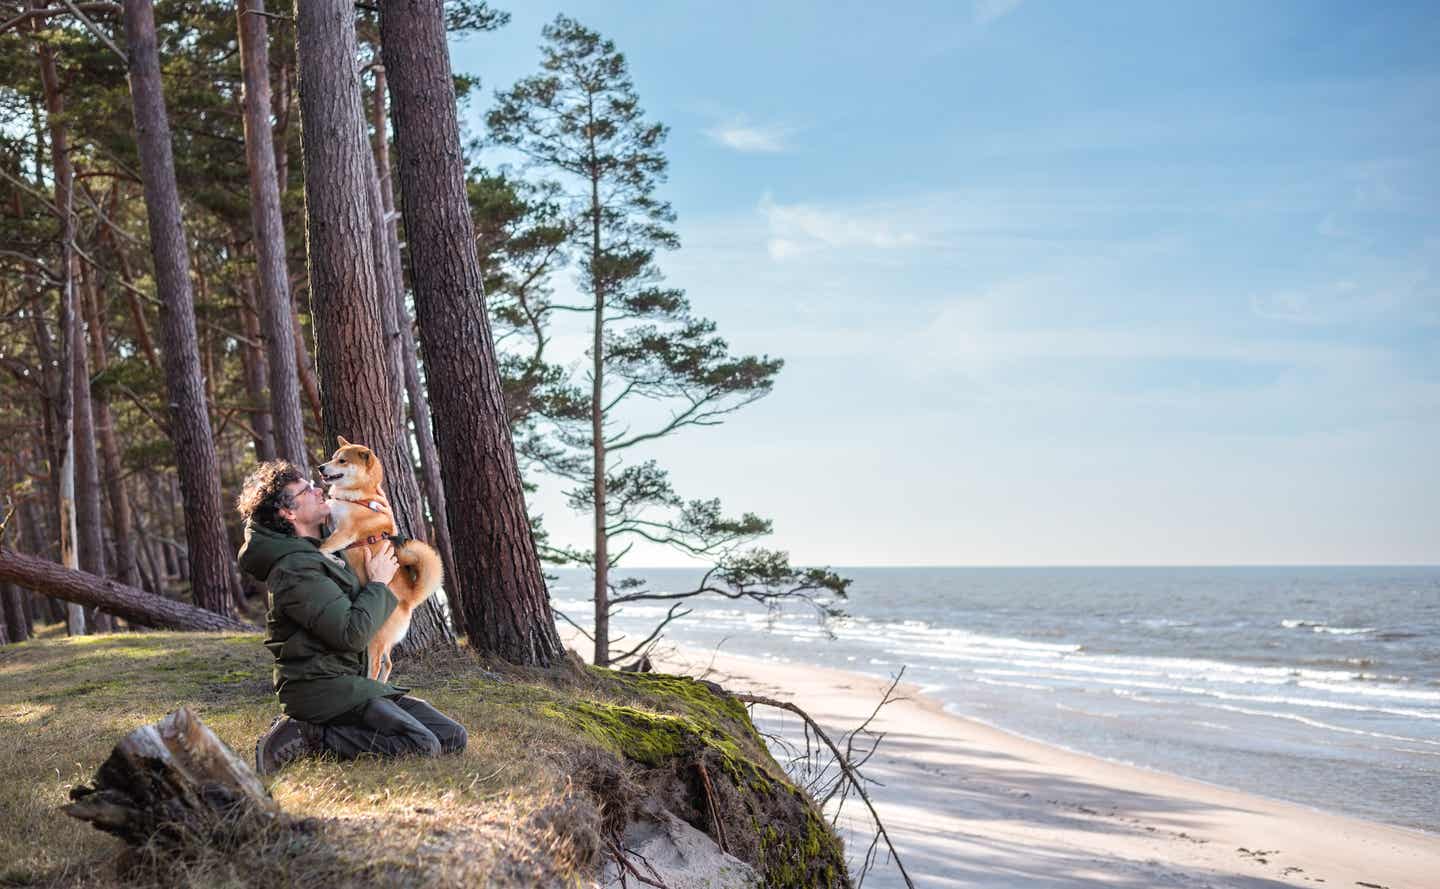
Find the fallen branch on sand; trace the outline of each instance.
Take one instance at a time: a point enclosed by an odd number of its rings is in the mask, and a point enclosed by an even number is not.
[[[782,709],[799,715],[805,722],[808,731],[812,731],[830,750],[841,772],[841,778],[855,790],[867,807],[877,829],[876,839],[883,839],[907,887],[913,889],[914,885],[905,868],[874,806],[864,788],[864,784],[868,779],[859,772],[859,766],[869,754],[857,764],[836,745],[812,717],[796,704],[749,693],[737,693],[733,695],[739,701]],[[857,886],[861,883],[873,857],[875,846],[873,841],[867,854]],[[900,679],[897,675],[875,712],[891,700],[890,693]],[[851,732],[848,747],[853,754],[853,739],[856,732]],[[863,730],[874,717],[874,712],[857,731]],[[826,796],[827,801],[833,793]]]

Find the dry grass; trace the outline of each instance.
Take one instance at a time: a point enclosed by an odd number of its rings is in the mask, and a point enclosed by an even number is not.
[[[269,787],[287,814],[315,820],[308,831],[280,826],[257,836],[238,851],[200,850],[190,859],[127,852],[120,842],[61,813],[70,787],[88,782],[119,737],[188,703],[221,739],[245,756],[279,709],[269,685],[270,658],[255,634],[140,633],[78,638],[51,637],[0,649],[0,824],[0,885],[93,886],[385,886],[402,885],[583,886],[598,869],[600,815],[592,798],[568,780],[573,763],[595,757],[598,751],[562,723],[544,717],[526,700],[564,695],[565,680],[544,682],[537,676],[495,682],[468,653],[402,666],[396,679],[466,726],[471,740],[462,755],[398,762],[303,761],[281,772]]]

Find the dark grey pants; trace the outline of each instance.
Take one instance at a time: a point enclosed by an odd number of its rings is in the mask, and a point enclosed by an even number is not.
[[[442,753],[457,753],[464,750],[467,742],[467,733],[463,726],[442,714],[422,699],[406,695],[395,699],[376,698],[324,725],[322,739],[324,747],[342,760],[353,759],[364,754],[372,754],[384,757],[412,754],[433,756]]]

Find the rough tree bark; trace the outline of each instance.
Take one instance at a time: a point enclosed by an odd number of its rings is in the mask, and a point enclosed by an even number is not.
[[[0,582],[13,582],[47,596],[98,608],[136,624],[158,628],[192,631],[256,631],[260,628],[233,617],[160,596],[85,572],[72,570],[46,559],[18,552],[7,547],[0,547]]]
[[[428,401],[419,373],[418,352],[412,328],[412,321],[406,304],[402,262],[395,208],[394,192],[387,131],[387,82],[384,66],[377,63],[372,69],[375,78],[372,99],[372,122],[375,144],[375,162],[384,214],[385,247],[389,255],[393,286],[395,322],[399,337],[399,355],[416,443],[419,452],[424,493],[430,509],[433,544],[441,556],[447,578],[457,578],[446,514],[446,503]],[[456,632],[464,632],[459,607],[452,607],[452,618]]]
[[[308,466],[293,327],[285,241],[271,117],[271,94],[269,78],[268,28],[264,0],[242,0],[237,11],[240,49],[244,83],[244,126],[258,282],[258,312],[265,344],[276,454],[306,470]]]
[[[55,400],[55,449],[58,457],[53,468],[56,476],[61,561],[69,568],[78,568],[77,521],[75,509],[75,401],[74,397],[76,353],[82,350],[76,335],[76,257],[74,249],[73,173],[64,118],[64,106],[53,52],[47,44],[39,43],[38,49],[51,145],[51,154],[55,185],[55,206],[61,218],[61,262],[60,331],[63,346],[56,360],[59,372]],[[78,604],[66,603],[67,632],[72,636],[86,633],[85,613]]]
[[[171,431],[180,482],[192,589],[196,603],[215,612],[227,612],[238,595],[238,577],[223,523],[218,460],[204,398],[189,269],[189,259],[173,162],[171,139],[161,83],[153,9],[150,0],[124,0],[123,13],[128,49],[129,78],[157,288],[163,302],[162,317],[165,375],[171,415]]]
[[[370,447],[381,459],[387,474],[387,490],[400,532],[412,534],[421,526],[420,498],[401,421],[399,394],[385,330],[393,314],[379,279],[372,212],[378,204],[371,153],[365,136],[352,3],[341,0],[297,0],[295,7],[303,164],[304,170],[311,309],[327,448],[341,435]],[[454,642],[434,600],[415,611],[405,648],[411,652]]]
[[[453,586],[471,645],[478,651],[517,663],[549,665],[563,656],[528,518],[517,463],[506,417],[465,187],[454,92],[441,0],[388,0],[381,4],[382,53],[388,74],[403,205],[421,338],[426,357],[457,573]]]

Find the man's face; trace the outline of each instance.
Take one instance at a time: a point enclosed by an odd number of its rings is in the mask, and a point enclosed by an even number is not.
[[[289,521],[299,526],[315,526],[323,523],[329,518],[330,508],[322,490],[307,480],[300,480],[287,485],[286,489],[294,505],[292,509],[280,509],[280,514]]]

